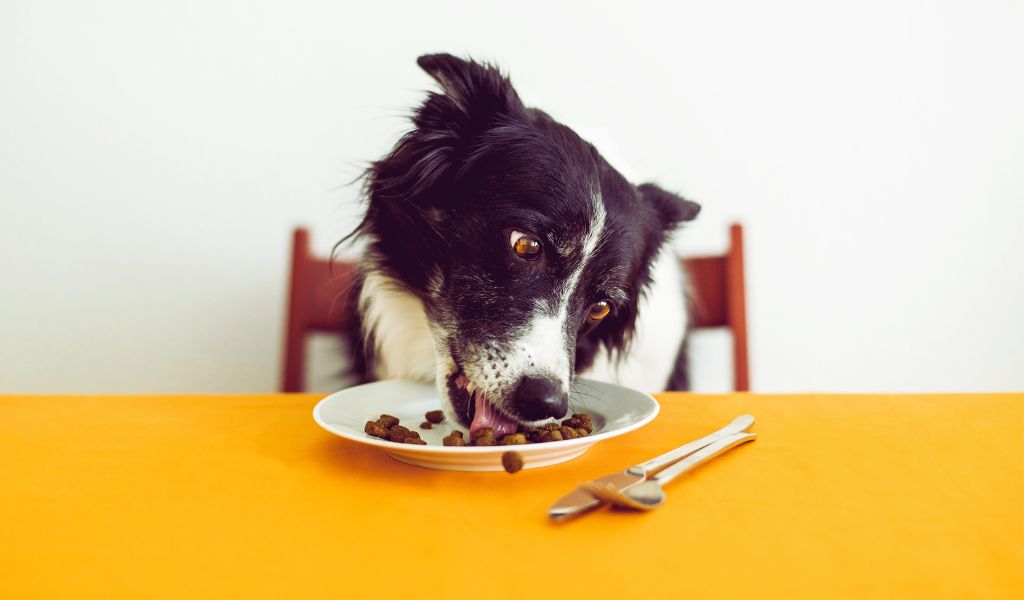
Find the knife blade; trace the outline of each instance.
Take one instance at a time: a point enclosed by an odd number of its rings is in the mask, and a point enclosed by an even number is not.
[[[599,506],[602,502],[581,486],[561,498],[552,505],[548,512],[549,517],[557,521],[561,521],[582,514]],[[622,472],[608,475],[593,480],[594,483],[613,486],[621,490],[627,489],[644,481],[646,477],[642,474],[634,472],[630,469]]]

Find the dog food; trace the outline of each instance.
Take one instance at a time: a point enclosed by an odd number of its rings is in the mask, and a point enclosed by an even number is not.
[[[593,431],[593,420],[587,413],[576,413],[559,423],[548,423],[536,428],[522,424],[515,433],[506,434],[497,440],[494,430],[490,428],[484,428],[472,433],[468,443],[462,431],[454,430],[442,439],[443,446],[478,446],[515,445],[552,442],[574,439],[590,435]],[[383,413],[378,419],[369,421],[365,425],[364,430],[368,435],[393,442],[420,445],[427,445],[418,433],[401,425],[398,418]],[[441,410],[426,412],[426,420],[418,426],[422,429],[432,429],[433,425],[444,422],[444,415]],[[513,473],[521,469],[521,456],[520,467],[508,472]],[[518,454],[510,450],[505,455]]]
[[[524,463],[521,454],[515,451],[505,451],[502,456],[502,464],[505,470],[510,474],[515,473],[522,469]]]
[[[391,428],[399,423],[399,419],[393,416],[385,414],[383,414],[377,419],[377,423],[387,429]]]
[[[390,415],[383,414],[376,421],[368,421],[364,427],[364,431],[371,436],[395,442],[422,445],[426,445],[426,441],[421,439],[418,433],[400,425],[398,419]]]
[[[389,432],[387,428],[375,421],[368,421],[363,430],[368,434],[375,437],[386,439],[388,438]]]
[[[471,433],[471,439],[472,445],[479,446],[492,446],[496,445],[495,434],[493,428],[483,428]]]
[[[413,432],[405,427],[397,424],[390,428],[389,431],[388,439],[393,442],[404,442],[406,437],[410,437]]]
[[[503,436],[500,442],[501,445],[510,445],[527,444],[527,438],[524,433],[511,433]]]
[[[449,436],[442,438],[443,446],[465,446],[466,442],[463,437],[463,433],[458,430],[453,430]]]

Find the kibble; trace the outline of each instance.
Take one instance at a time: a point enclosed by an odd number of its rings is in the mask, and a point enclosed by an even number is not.
[[[495,434],[493,428],[483,428],[471,433],[471,441],[474,446],[494,446],[497,442],[495,438]]]
[[[399,423],[399,419],[393,416],[385,414],[381,414],[379,418],[377,419],[377,423],[387,429],[390,429]]]
[[[552,429],[546,431],[541,434],[540,438],[541,442],[561,441],[564,439],[560,430],[556,429]]]
[[[592,419],[590,415],[586,413],[574,413],[571,419],[574,419],[580,423],[579,427],[583,428],[589,433],[593,433],[593,424]]]
[[[453,430],[449,436],[442,438],[443,446],[465,446],[466,442],[461,431],[457,430]]]
[[[368,421],[364,428],[365,433],[375,437],[387,439],[389,435],[388,429],[384,427],[377,422],[373,421]]]
[[[587,436],[593,433],[593,421],[589,414],[583,413],[575,413],[560,423],[554,422],[546,423],[538,427],[521,425],[516,432],[506,434],[498,438],[492,428],[484,428],[471,433],[468,441],[461,430],[452,430],[450,434],[442,438],[443,446],[474,446],[518,445],[569,440]],[[364,432],[373,437],[389,440],[393,442],[420,445],[427,445],[418,432],[401,425],[398,418],[387,414],[382,414],[375,420],[368,421],[365,425]],[[419,425],[419,429],[430,430],[433,426],[444,422],[445,418],[442,410],[428,411],[425,415],[426,420]],[[506,455],[518,453],[510,451]]]
[[[401,442],[412,433],[408,428],[400,425],[394,425],[389,431],[388,440],[395,442]]]
[[[513,451],[505,451],[502,456],[502,464],[505,470],[510,474],[515,473],[522,469],[524,461],[520,453]]]

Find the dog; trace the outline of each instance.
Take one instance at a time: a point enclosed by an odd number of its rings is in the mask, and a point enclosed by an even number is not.
[[[366,213],[352,235],[367,242],[355,293],[361,331],[358,366],[364,378],[408,378],[435,383],[448,419],[474,431],[491,426],[499,436],[567,413],[569,393],[579,374],[649,390],[677,389],[686,385],[685,342],[687,322],[683,275],[669,242],[678,225],[695,219],[701,206],[652,184],[632,185],[590,144],[540,110],[525,106],[507,77],[494,66],[445,54],[421,55],[417,64],[440,84],[413,113],[413,126],[384,158],[371,164],[365,175]]]

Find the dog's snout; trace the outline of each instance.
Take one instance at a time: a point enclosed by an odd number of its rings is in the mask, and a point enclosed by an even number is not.
[[[527,376],[520,379],[515,390],[514,397],[515,406],[520,416],[527,420],[540,420],[553,417],[560,418],[566,414],[568,407],[568,395],[562,388],[560,382],[548,378]]]

